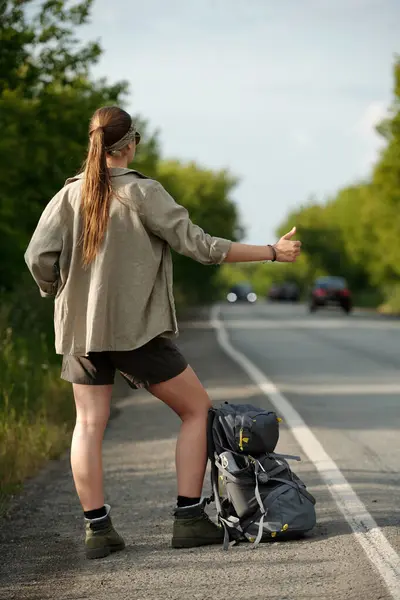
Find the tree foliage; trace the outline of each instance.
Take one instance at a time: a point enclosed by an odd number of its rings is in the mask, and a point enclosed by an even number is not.
[[[80,26],[88,22],[93,0],[82,0],[74,3],[64,0],[0,0],[0,173],[0,288],[11,289],[17,284],[21,273],[25,268],[22,257],[30,236],[45,205],[63,184],[66,178],[78,171],[83,161],[86,148],[88,123],[95,109],[102,105],[117,104],[125,106],[129,89],[125,82],[110,83],[106,80],[93,80],[89,72],[101,55],[101,48],[97,42],[82,44],[77,34]],[[146,121],[138,115],[137,120],[143,138],[133,167],[150,176],[158,177],[175,199],[188,207],[194,221],[215,235],[233,237],[237,228],[237,216],[235,208],[228,196],[236,181],[228,174],[223,172],[216,173],[196,166],[161,162],[157,132],[150,133]],[[189,267],[188,261],[179,257],[176,261],[176,281],[185,299],[199,300],[206,285],[216,288],[216,273],[197,265]]]

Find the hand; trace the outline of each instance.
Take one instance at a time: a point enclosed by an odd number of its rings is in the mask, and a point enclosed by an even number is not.
[[[291,231],[284,235],[274,246],[276,253],[276,262],[295,262],[300,253],[301,243],[302,242],[290,239],[296,234],[296,227],[293,227]]]

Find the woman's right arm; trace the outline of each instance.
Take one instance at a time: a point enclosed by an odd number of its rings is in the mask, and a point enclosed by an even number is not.
[[[141,215],[144,225],[154,234],[163,239],[177,252],[193,259],[203,264],[220,264],[224,262],[247,262],[266,261],[274,259],[274,251],[269,245],[257,246],[238,243],[209,235],[191,221],[187,209],[176,203],[160,183],[154,183],[142,199],[141,208]],[[277,262],[294,262],[299,254],[301,243],[290,239],[295,235],[296,230],[294,227],[291,232],[282,237],[274,246]]]
[[[302,242],[290,239],[297,233],[295,226],[291,231],[284,235],[276,244],[263,246],[237,243],[233,242],[227,255],[224,262],[230,263],[245,262],[255,262],[276,260],[278,262],[294,262],[300,253],[301,243]]]

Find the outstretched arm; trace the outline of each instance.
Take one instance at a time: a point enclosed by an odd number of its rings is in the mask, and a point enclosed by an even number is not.
[[[166,191],[161,184],[156,183],[149,191],[143,199],[141,206],[141,214],[143,222],[152,233],[163,239],[177,252],[204,264],[220,264],[224,262],[249,262],[273,260],[280,262],[294,262],[299,254],[301,243],[290,239],[295,235],[295,228],[283,237],[272,247],[267,245],[261,246],[242,244],[209,235],[191,221],[187,210],[176,202]]]
[[[224,262],[236,263],[239,262],[251,262],[275,260],[279,262],[294,262],[300,253],[301,243],[302,242],[290,239],[297,233],[295,227],[280,239],[276,244],[263,246],[255,245],[250,245],[238,243],[232,243],[231,247],[226,257]]]

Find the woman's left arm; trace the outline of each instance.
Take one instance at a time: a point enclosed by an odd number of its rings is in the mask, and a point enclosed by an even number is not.
[[[59,280],[59,274],[58,267],[59,259],[62,248],[62,229],[61,206],[61,198],[57,194],[46,207],[40,218],[25,254],[25,261],[40,290],[42,297],[55,297],[58,288]]]

